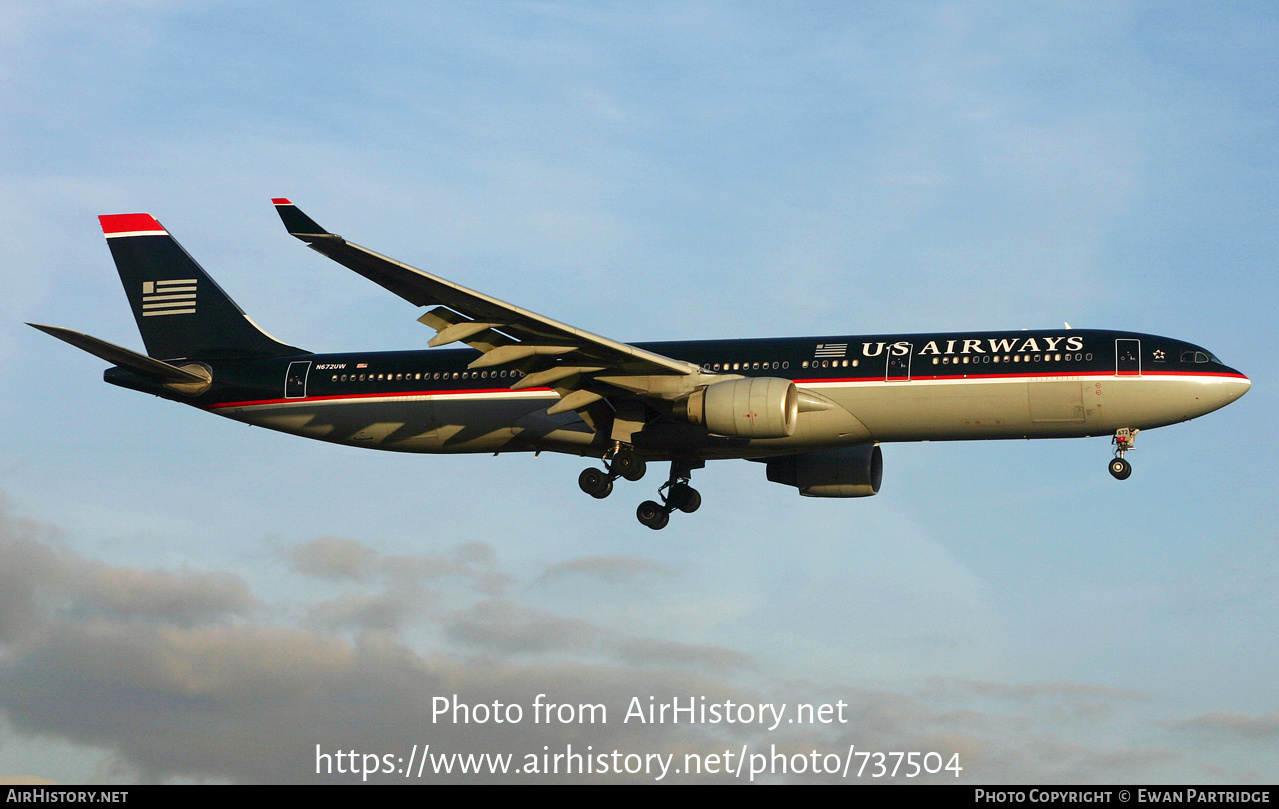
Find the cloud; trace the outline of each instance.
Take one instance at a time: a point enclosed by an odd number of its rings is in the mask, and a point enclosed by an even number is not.
[[[653,561],[631,556],[592,556],[577,558],[564,562],[550,565],[538,581],[543,582],[560,577],[570,577],[576,575],[601,578],[612,583],[618,583],[645,575],[669,576],[674,574],[670,567]]]
[[[643,638],[638,638],[619,643],[618,652],[621,659],[632,665],[649,667],[680,666],[699,667],[714,671],[726,671],[749,668],[753,663],[751,656],[729,648],[712,646],[702,646]]]
[[[495,554],[492,547],[483,542],[473,541],[457,545],[440,554],[383,556],[366,544],[343,537],[325,537],[285,547],[279,554],[290,563],[293,570],[301,575],[319,579],[364,582],[376,579],[390,579],[402,586],[412,586],[422,582],[432,582],[443,585],[450,581],[458,582],[489,595],[498,595],[509,585],[510,577],[494,570]]]
[[[119,615],[156,618],[177,622],[221,614],[245,614],[258,603],[240,576],[225,572],[206,573],[184,570],[176,574],[161,570],[134,570],[93,562],[83,572],[83,591],[79,594],[83,605]]]
[[[16,641],[48,622],[53,611],[70,609],[82,616],[109,614],[125,620],[158,620],[184,622],[249,613],[258,605],[241,577],[227,572],[205,573],[187,570],[176,573],[157,569],[131,569],[88,560],[61,545],[57,531],[46,525],[10,517],[0,508],[0,640],[4,642]]]
[[[495,599],[485,601],[468,610],[456,614],[445,626],[449,637],[464,644],[509,654],[532,652],[565,651],[584,651],[593,648],[601,631],[585,621],[523,606],[504,599]]]
[[[337,537],[323,537],[311,541],[291,546],[285,551],[284,556],[292,561],[294,570],[303,575],[326,579],[362,579],[369,573],[377,554],[365,545],[353,540]]]
[[[1260,740],[1279,741],[1279,712],[1257,715],[1234,712],[1211,712],[1174,724],[1175,728],[1187,731],[1217,734],[1242,740]]]
[[[402,759],[421,753],[507,753],[527,763],[546,753],[588,750],[697,760],[731,749],[776,762],[761,781],[843,781],[839,775],[811,770],[813,758],[854,750],[931,750],[930,772],[908,780],[955,782],[939,763],[957,762],[965,783],[1158,779],[1187,766],[1184,752],[1148,738],[1144,696],[1104,686],[1069,683],[1013,685],[971,680],[937,680],[914,692],[800,678],[798,671],[761,673],[752,655],[724,644],[689,642],[595,621],[553,601],[536,607],[519,594],[544,595],[538,583],[577,576],[605,581],[659,575],[678,584],[683,573],[641,557],[566,558],[514,577],[491,546],[473,542],[434,552],[386,556],[357,540],[301,542],[280,552],[295,565],[268,597],[253,593],[240,577],[221,571],[134,569],[89,560],[64,546],[56,529],[0,513],[0,626],[5,627],[0,665],[0,707],[10,732],[106,750],[113,770],[139,780],[220,779],[245,782],[350,782],[334,768],[333,753],[352,750]],[[1243,728],[1245,733],[1273,733],[1273,716],[1206,715],[1170,729]],[[671,705],[734,707],[734,721],[669,721]],[[530,769],[519,780],[655,780],[654,772],[533,775]],[[444,782],[490,781],[490,776],[454,772],[421,779]],[[1207,779],[1241,779],[1238,767],[1193,770]],[[668,775],[669,780],[732,780],[730,775]],[[508,595],[488,594],[491,577],[507,582]],[[351,588],[334,598],[322,584],[336,580]],[[669,708],[667,721],[649,721],[648,709]],[[403,781],[402,773],[378,773],[372,780]],[[494,721],[502,711],[518,713],[519,721]],[[786,720],[760,723],[774,709]],[[305,626],[279,617],[302,614]]]
[[[401,627],[415,616],[417,604],[422,600],[420,591],[399,589],[373,594],[349,593],[317,605],[308,611],[309,622],[323,629],[340,629],[347,628],[363,631],[392,631]]]

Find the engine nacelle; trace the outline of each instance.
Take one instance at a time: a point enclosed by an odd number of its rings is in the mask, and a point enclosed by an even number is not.
[[[784,438],[794,434],[798,417],[798,393],[794,383],[786,379],[761,377],[741,379],[717,383],[695,392],[676,405],[676,415],[693,424],[703,426],[710,432],[717,435],[757,438]]]
[[[812,497],[863,497],[875,495],[879,490],[882,477],[882,453],[877,443],[788,456],[767,462],[767,477],[769,481],[797,487],[801,495]]]

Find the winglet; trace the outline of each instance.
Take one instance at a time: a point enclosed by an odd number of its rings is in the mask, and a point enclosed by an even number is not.
[[[282,221],[290,235],[307,242],[312,242],[320,240],[344,241],[340,236],[328,232],[286,198],[274,198],[272,201]]]

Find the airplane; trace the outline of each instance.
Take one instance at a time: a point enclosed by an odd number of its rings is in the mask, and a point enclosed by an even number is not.
[[[702,503],[691,474],[711,460],[742,459],[763,463],[768,481],[792,487],[804,496],[849,498],[875,495],[881,486],[883,442],[1111,436],[1114,448],[1108,471],[1120,481],[1129,477],[1137,432],[1192,419],[1223,407],[1248,392],[1251,380],[1197,344],[1148,334],[1082,329],[624,343],[567,325],[388,258],[324,229],[287,199],[272,200],[289,235],[426,311],[417,319],[434,331],[426,350],[319,354],[278,341],[256,326],[151,214],[117,214],[98,217],[147,350],[142,354],[63,327],[28,324],[114,364],[103,373],[105,381],[261,427],[355,447],[418,453],[558,452],[602,460],[579,474],[579,488],[599,500],[609,496],[616,480],[639,481],[650,463],[670,462],[669,478],[636,511],[642,525],[661,530],[675,511],[693,513]]]

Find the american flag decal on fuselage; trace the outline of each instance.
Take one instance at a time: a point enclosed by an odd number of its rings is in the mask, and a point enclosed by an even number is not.
[[[168,315],[192,314],[196,312],[197,279],[175,279],[143,282],[142,317]]]
[[[839,343],[835,344],[817,344],[814,356],[817,358],[841,358],[846,355],[847,347],[847,343]]]

